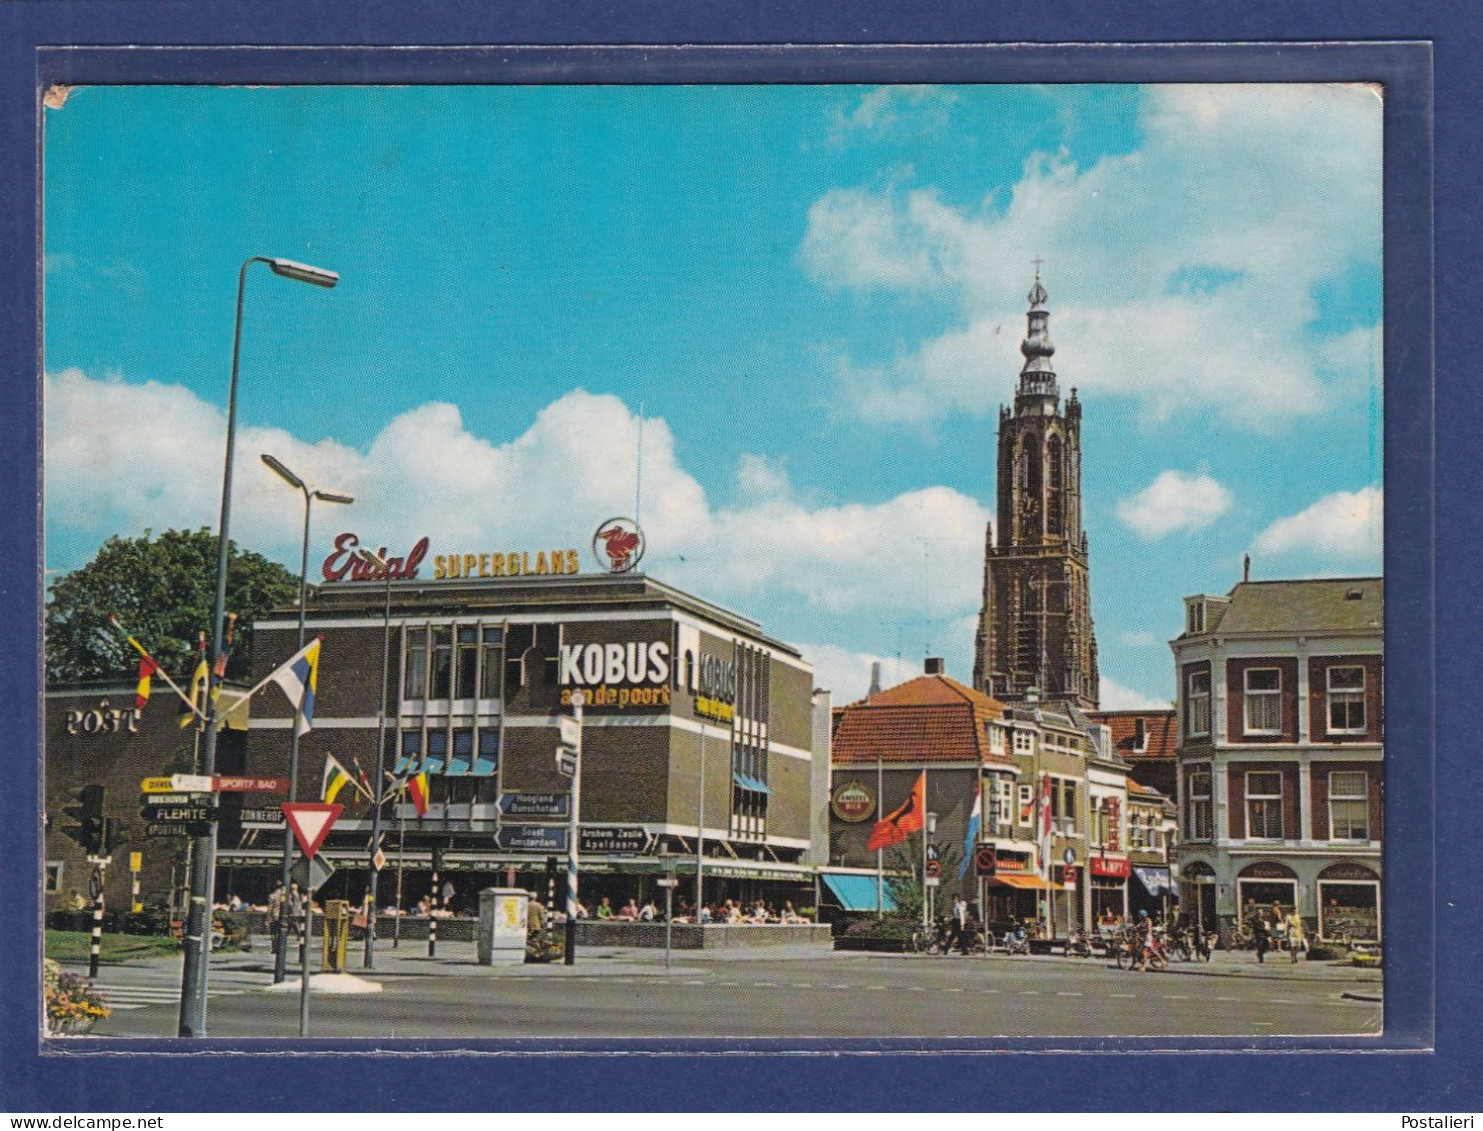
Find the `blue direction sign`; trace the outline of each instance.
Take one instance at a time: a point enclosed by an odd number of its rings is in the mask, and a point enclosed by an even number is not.
[[[562,826],[516,825],[503,825],[496,832],[496,845],[499,850],[544,853],[561,853],[567,850],[567,829]]]
[[[507,817],[542,817],[565,818],[569,813],[570,794],[563,792],[533,793],[507,793],[500,794],[499,807],[501,815]]]

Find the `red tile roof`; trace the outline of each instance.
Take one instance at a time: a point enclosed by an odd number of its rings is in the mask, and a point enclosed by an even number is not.
[[[1091,721],[1110,726],[1114,750],[1126,760],[1135,761],[1171,759],[1175,757],[1178,734],[1174,709],[1161,710],[1088,712]],[[1137,723],[1139,719],[1143,720],[1146,739],[1145,750],[1136,749]]]
[[[990,754],[986,723],[1005,713],[1001,703],[944,675],[925,675],[836,710],[832,752],[834,763],[950,761],[1003,761],[1000,756]]]

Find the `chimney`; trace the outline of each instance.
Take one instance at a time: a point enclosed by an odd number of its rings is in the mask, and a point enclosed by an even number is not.
[[[928,675],[944,675],[944,660],[940,657],[926,657],[924,665],[924,672]]]
[[[1243,583],[1248,583],[1250,580],[1250,569],[1251,559],[1248,553],[1243,556]]]
[[[869,689],[867,697],[871,697],[881,692],[881,663],[877,661],[872,663],[871,668],[871,677]]]

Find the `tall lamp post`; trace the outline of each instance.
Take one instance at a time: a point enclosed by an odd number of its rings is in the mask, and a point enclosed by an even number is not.
[[[372,799],[372,827],[369,864],[370,868],[366,917],[364,968],[373,968],[379,888],[379,868],[377,857],[380,851],[381,821],[384,796],[386,719],[389,675],[390,620],[392,571],[388,561],[378,554],[363,547],[356,552],[361,561],[379,570],[385,579],[385,596],[383,630],[383,654],[374,795]]]
[[[185,956],[178,1023],[179,1037],[205,1037],[209,932],[216,851],[216,822],[210,821],[205,834],[193,838],[191,891],[184,938]],[[228,558],[230,510],[243,307],[247,269],[254,263],[265,263],[279,276],[332,289],[340,278],[335,272],[279,258],[256,256],[245,259],[240,270],[237,295],[218,544],[217,573],[212,615],[212,666],[222,654]],[[215,697],[206,695],[201,774],[214,775],[218,725]]]
[[[351,496],[311,488],[297,475],[271,454],[263,453],[260,459],[288,484],[302,493],[304,501],[304,513],[297,635],[298,648],[303,649],[305,634],[307,587],[307,570],[312,504],[313,500],[348,505],[354,501]],[[294,840],[285,823],[281,883],[284,899],[275,929],[277,943],[273,979],[275,984],[285,980],[290,926],[285,912],[291,879]],[[296,725],[291,728],[289,764],[288,770],[289,786],[288,801],[297,801],[299,734]]]

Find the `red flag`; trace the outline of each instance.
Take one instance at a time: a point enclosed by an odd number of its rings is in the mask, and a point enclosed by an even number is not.
[[[147,703],[151,689],[151,677],[155,672],[160,670],[160,666],[153,658],[146,655],[141,659],[139,669],[135,705],[136,711],[142,711]]]
[[[896,810],[877,824],[872,832],[867,845],[869,852],[896,845],[905,841],[910,833],[920,831],[924,826],[925,804],[925,770],[923,770],[906,801]]]
[[[425,772],[419,772],[411,777],[407,783],[412,802],[419,817],[424,815],[428,807],[428,796],[429,792],[427,776]]]

